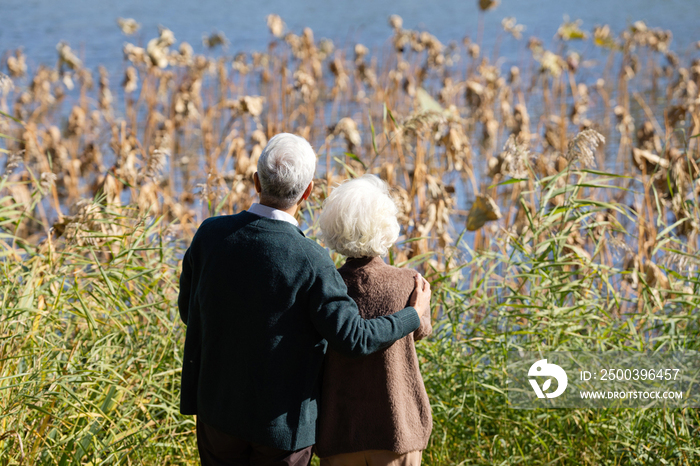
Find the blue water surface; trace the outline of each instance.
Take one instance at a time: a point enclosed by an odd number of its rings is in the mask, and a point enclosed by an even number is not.
[[[30,71],[40,63],[55,64],[57,57],[55,45],[66,40],[91,69],[102,63],[109,69],[116,69],[122,61],[121,45],[126,41],[144,44],[157,35],[159,24],[171,28],[179,42],[187,41],[199,52],[203,51],[202,35],[216,30],[224,33],[230,41],[226,54],[265,49],[271,38],[266,25],[266,16],[271,13],[280,14],[289,30],[299,34],[304,27],[312,27],[316,38],[330,38],[339,46],[361,42],[370,47],[382,47],[392,34],[386,20],[391,13],[403,16],[404,28],[428,30],[445,44],[469,36],[474,40],[478,37],[479,13],[476,0],[361,0],[332,2],[328,0],[285,1],[281,0],[195,0],[64,0],[0,0],[0,54],[22,46],[28,56]],[[681,53],[700,39],[700,2],[696,0],[503,0],[497,8],[483,14],[483,46],[488,50],[504,39],[500,21],[507,16],[515,16],[519,24],[526,25],[525,38],[534,35],[546,41],[552,39],[565,15],[583,21],[582,27],[589,32],[596,25],[608,23],[616,34],[634,21],[643,20],[651,27],[670,29],[674,33],[673,49]],[[134,18],[143,26],[135,37],[124,37],[116,22],[117,17]],[[516,53],[516,49],[505,44],[498,49],[500,54]]]

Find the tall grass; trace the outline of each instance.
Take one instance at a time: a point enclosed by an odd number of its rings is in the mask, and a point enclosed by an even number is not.
[[[0,81],[0,150],[4,155],[0,197],[0,464],[196,464],[194,419],[178,415],[179,381],[184,332],[176,313],[179,260],[199,222],[206,216],[241,211],[253,200],[252,177],[261,148],[276,131],[292,131],[310,138],[320,157],[318,186],[302,213],[302,227],[314,238],[319,203],[338,180],[368,172],[378,174],[390,184],[400,207],[404,235],[390,253],[391,263],[418,268],[433,282],[435,334],[417,347],[435,421],[425,465],[492,464],[696,464],[700,457],[698,413],[692,409],[616,410],[560,409],[523,411],[511,409],[504,394],[506,354],[515,350],[659,351],[698,348],[700,185],[700,116],[697,103],[700,62],[671,52],[669,34],[637,22],[616,36],[603,26],[588,34],[596,56],[608,64],[584,74],[571,42],[586,35],[575,22],[561,25],[556,54],[531,37],[528,60],[505,73],[483,56],[477,41],[444,47],[433,35],[402,29],[400,18],[392,17],[392,49],[375,55],[360,44],[342,51],[314,38],[311,30],[274,39],[267,53],[246,53],[233,57],[194,56],[186,45],[172,51],[173,33],[163,29],[149,50],[126,46],[123,90],[114,89],[104,68],[97,79],[63,46],[58,67],[27,70],[20,50],[6,64],[14,82]],[[271,30],[278,37],[282,26],[272,17]],[[519,31],[508,21],[506,31]]]
[[[594,236],[597,254],[602,254],[606,240],[603,222],[596,221],[596,213],[618,208],[634,222],[635,216],[621,204],[597,203],[576,197],[580,189],[608,189],[609,175],[581,170],[562,208],[534,210],[529,222],[533,237],[530,242],[511,241],[509,246],[498,244],[485,251],[467,250],[454,273],[464,273],[465,280],[452,287],[449,274],[443,277],[436,298],[445,312],[432,339],[419,347],[424,377],[432,402],[435,427],[425,456],[431,464],[566,464],[577,465],[658,464],[691,465],[700,461],[700,417],[696,409],[541,409],[530,411],[511,409],[505,395],[506,379],[505,366],[508,353],[520,350],[546,353],[550,351],[674,351],[699,349],[698,314],[700,275],[697,271],[683,275],[669,271],[687,284],[681,292],[661,291],[650,284],[646,275],[639,274],[640,286],[637,295],[629,295],[622,284],[634,275],[620,267],[609,267],[565,247],[572,230]],[[538,182],[542,204],[557,193],[554,179]],[[574,225],[547,235],[549,229],[569,223]]]
[[[95,200],[93,213],[86,216],[81,244],[48,240],[38,245],[30,245],[7,233],[3,233],[1,308],[0,333],[2,337],[0,366],[3,443],[0,464],[9,464],[24,459],[23,464],[161,464],[180,463],[193,458],[193,420],[179,415],[177,404],[183,333],[174,305],[177,291],[175,244],[167,241],[164,223],[158,219],[140,218],[128,209],[116,214]],[[11,204],[0,209],[2,231],[13,231],[26,214],[27,205]]]
[[[625,207],[613,204],[593,204],[576,196],[579,189],[608,189],[608,175],[581,170],[561,209],[546,209],[548,199],[558,194],[555,178],[536,184],[542,208],[533,209],[528,226],[533,229],[529,241],[495,239],[487,250],[453,248],[449,253],[456,267],[435,277],[436,333],[418,347],[436,424],[424,459],[429,464],[695,464],[700,456],[697,409],[606,410],[560,409],[525,411],[509,408],[504,393],[506,352],[513,350],[601,350],[654,351],[662,349],[699,349],[697,308],[700,303],[700,274],[680,275],[669,269],[687,288],[680,291],[660,290],[645,282],[646,276],[635,271],[641,281],[638,296],[628,296],[620,285],[631,274],[619,268],[603,266],[564,247],[568,231],[551,235],[551,229],[569,223],[595,237],[600,250],[604,241],[595,213]],[[176,313],[178,258],[184,249],[174,225],[140,214],[136,208],[113,211],[98,198],[88,205],[74,238],[48,239],[34,246],[11,234],[31,211],[31,205],[5,203],[0,213],[3,253],[0,388],[3,435],[0,464],[188,464],[197,462],[193,419],[178,415],[179,376],[184,332]],[[31,203],[41,200],[42,185],[32,185]]]

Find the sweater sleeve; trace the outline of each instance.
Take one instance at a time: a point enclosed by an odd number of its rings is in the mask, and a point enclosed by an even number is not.
[[[431,318],[429,315],[421,317],[420,322],[421,322],[419,328],[413,333],[414,341],[418,341],[432,334],[432,329]]]
[[[191,290],[192,267],[191,260],[191,248],[188,248],[183,258],[182,265],[182,270],[179,281],[180,287],[178,298],[178,308],[181,319],[186,326],[188,322],[189,305]]]
[[[412,306],[390,315],[368,320],[361,318],[356,304],[347,294],[347,289],[338,271],[331,265],[319,270],[309,292],[309,309],[311,320],[318,331],[336,351],[347,356],[361,356],[371,354],[389,346],[399,339],[418,329],[421,323],[417,312]]]

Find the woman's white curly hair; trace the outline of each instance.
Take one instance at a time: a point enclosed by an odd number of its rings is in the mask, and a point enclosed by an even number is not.
[[[341,254],[352,258],[384,256],[397,239],[400,229],[397,218],[398,208],[390,196],[387,184],[375,175],[365,175],[361,177],[347,181],[335,188],[324,202],[319,221],[322,237],[326,245]]]

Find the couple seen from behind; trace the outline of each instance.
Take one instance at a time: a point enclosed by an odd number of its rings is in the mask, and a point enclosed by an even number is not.
[[[325,199],[319,221],[325,245],[348,258],[338,270],[326,250],[299,230],[295,215],[312,190],[317,157],[306,139],[283,132],[271,139],[260,156],[254,179],[260,202],[237,214],[208,218],[201,224],[183,258],[178,305],[181,318],[187,327],[183,360],[180,412],[195,416],[199,455],[203,465],[309,465],[313,447],[323,466],[419,466],[433,426],[428,398],[419,370],[414,342],[430,334],[430,284],[415,271],[388,266],[381,258],[399,237],[397,209],[384,182],[371,174],[341,184]]]

